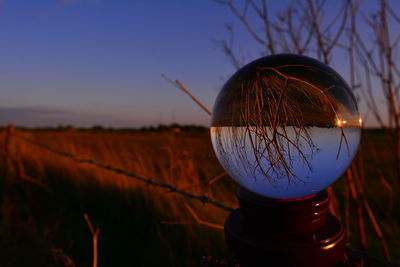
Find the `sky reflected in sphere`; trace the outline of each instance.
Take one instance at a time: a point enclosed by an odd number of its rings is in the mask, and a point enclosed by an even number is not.
[[[316,60],[307,57],[294,55],[275,55],[257,60],[243,67],[230,78],[221,91],[214,106],[211,129],[211,137],[214,149],[220,162],[230,176],[243,187],[255,193],[268,197],[282,199],[300,198],[319,192],[337,180],[347,168],[356,154],[360,139],[362,124],[354,96],[345,81],[332,69]]]

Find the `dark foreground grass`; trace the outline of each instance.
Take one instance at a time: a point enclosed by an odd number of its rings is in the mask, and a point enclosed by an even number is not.
[[[117,188],[99,186],[94,178],[90,179],[89,175],[85,173],[86,181],[78,187],[72,184],[69,177],[61,175],[64,171],[47,166],[47,180],[48,190],[29,184],[23,184],[9,180],[6,186],[2,187],[2,201],[1,205],[2,215],[0,226],[0,266],[75,266],[92,266],[92,239],[90,231],[84,219],[83,214],[88,214],[94,226],[100,228],[99,243],[99,266],[199,266],[202,255],[226,255],[227,251],[223,239],[222,231],[194,225],[198,235],[197,240],[189,236],[184,224],[178,225],[162,224],[166,221],[172,221],[170,217],[159,213],[150,200],[145,198],[140,190],[125,192]]]

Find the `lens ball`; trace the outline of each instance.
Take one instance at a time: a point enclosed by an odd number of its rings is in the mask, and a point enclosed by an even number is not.
[[[233,179],[243,187],[255,193],[269,198],[286,199],[302,198],[317,193],[332,184],[344,173],[356,154],[360,140],[362,123],[355,98],[351,90],[341,76],[331,68],[315,59],[298,55],[283,54],[261,58],[250,63],[239,70],[227,81],[218,96],[214,106],[210,131],[213,147],[222,166]]]

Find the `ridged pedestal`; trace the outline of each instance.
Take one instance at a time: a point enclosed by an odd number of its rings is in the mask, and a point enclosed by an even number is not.
[[[338,219],[329,213],[329,196],[327,192],[323,191],[307,199],[286,201],[266,198],[240,188],[238,194],[240,208],[231,213],[226,222],[225,229],[225,236],[228,246],[240,263],[241,266],[335,266],[343,260],[345,251],[346,240],[344,230]]]

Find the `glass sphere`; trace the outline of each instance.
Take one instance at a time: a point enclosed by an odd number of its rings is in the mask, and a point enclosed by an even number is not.
[[[210,131],[213,147],[220,162],[229,175],[243,187],[255,193],[269,198],[286,199],[302,198],[317,193],[332,184],[343,174],[356,154],[360,140],[362,122],[354,95],[349,87],[339,74],[326,65],[312,58],[296,55],[283,54],[261,58],[250,63],[239,70],[228,80],[219,94],[214,107]]]

